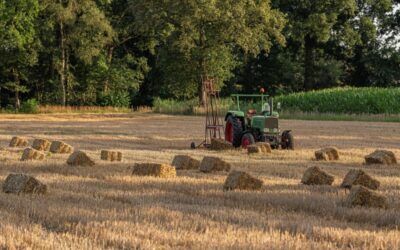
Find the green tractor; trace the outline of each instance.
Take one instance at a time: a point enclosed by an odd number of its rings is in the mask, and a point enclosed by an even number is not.
[[[242,95],[236,94],[231,96],[236,99],[237,106],[237,110],[228,111],[225,117],[225,140],[231,143],[235,147],[240,147],[247,148],[247,146],[258,142],[268,142],[274,150],[280,148],[290,150],[294,150],[294,139],[290,129],[281,132],[279,125],[279,116],[278,112],[274,111],[274,105],[273,98],[263,94],[257,95]],[[260,98],[261,100],[261,109],[259,113],[256,109],[249,109],[245,112],[241,110],[240,103],[240,98],[253,98],[251,99]],[[280,103],[278,103],[278,109],[280,109]]]

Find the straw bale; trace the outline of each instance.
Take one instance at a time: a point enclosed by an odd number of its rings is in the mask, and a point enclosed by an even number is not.
[[[352,186],[359,185],[366,187],[370,189],[375,190],[379,188],[380,184],[380,182],[370,176],[362,170],[357,170],[353,169],[348,172],[343,181],[341,185],[342,188],[346,188],[350,189]]]
[[[68,166],[69,165],[76,166],[94,166],[95,164],[95,163],[85,152],[81,151],[76,151],[70,155],[67,161]]]
[[[20,160],[22,161],[35,160],[44,160],[45,156],[43,153],[32,148],[26,148],[23,152],[22,156]]]
[[[269,154],[267,153],[272,153],[272,149],[270,144],[266,142],[257,142],[255,145],[259,146],[261,148],[262,152],[262,153]]]
[[[301,181],[301,183],[305,184],[306,185],[332,185],[333,181],[334,181],[334,177],[322,170],[318,167],[314,166],[316,167],[311,167],[306,170]]]
[[[210,149],[213,150],[219,151],[228,150],[232,150],[233,148],[232,144],[222,139],[218,139],[212,138],[211,141]]]
[[[32,149],[33,148],[40,151],[48,151],[50,150],[51,142],[49,140],[43,139],[35,139],[32,145]]]
[[[388,165],[397,164],[397,160],[395,155],[393,152],[385,150],[376,150],[376,151],[366,156],[365,157],[365,161],[367,165],[376,164],[384,164]]]
[[[14,136],[11,140],[9,144],[9,147],[24,147],[28,146],[29,143],[27,139],[21,137],[15,136]]]
[[[339,150],[338,152],[337,148],[331,147],[329,148],[324,148],[315,152],[315,156],[316,160],[321,161],[330,161],[339,160]]]
[[[173,160],[172,162],[172,166],[173,166],[177,169],[182,170],[199,169],[200,165],[200,161],[197,160],[187,155],[176,155]]]
[[[51,144],[50,148],[50,152],[52,153],[61,154],[71,154],[73,151],[73,147],[70,145],[64,142],[60,141],[53,141]]]
[[[122,152],[116,151],[102,150],[101,153],[101,160],[109,161],[113,162],[116,161],[121,162],[122,160]]]
[[[386,208],[388,207],[388,203],[387,198],[383,195],[369,189],[365,187],[357,185],[358,186],[353,186],[350,193],[347,198],[345,204],[352,207],[357,206],[373,207],[378,208]]]
[[[27,194],[45,194],[47,191],[47,186],[43,184],[39,181],[33,177],[27,175],[21,174],[12,174],[8,175],[3,185],[3,192],[7,193],[18,194],[24,193]]]
[[[245,172],[237,171],[232,171],[229,175],[225,181],[223,188],[225,190],[233,190],[237,189],[242,190],[257,190],[261,189],[263,182],[263,181],[256,178]]]
[[[248,154],[259,154],[263,153],[263,149],[264,151],[263,147],[262,147],[258,145],[249,145],[248,147],[247,145],[247,150]]]
[[[140,163],[136,164],[135,165],[132,173],[133,175],[142,176],[150,176],[162,178],[175,178],[176,176],[176,169],[172,166],[166,164],[146,163]]]
[[[200,171],[206,173],[208,173],[218,171],[230,171],[231,165],[223,160],[217,157],[204,157],[200,165]]]

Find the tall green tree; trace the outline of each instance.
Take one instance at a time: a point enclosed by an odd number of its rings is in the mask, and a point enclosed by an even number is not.
[[[335,29],[345,20],[346,21],[355,16],[355,13],[357,8],[355,0],[305,0],[301,1],[295,0],[277,0],[273,3],[288,16],[289,22],[286,34],[291,39],[300,43],[304,51],[304,89],[308,90],[313,88],[316,84],[315,67],[317,61],[316,56],[317,50],[322,44],[326,43],[334,36],[338,34],[346,35],[352,31],[350,27],[346,26],[345,29],[339,31]]]
[[[234,54],[234,50],[240,50],[250,54],[256,55],[262,51],[268,52],[273,42],[283,44],[285,40],[281,33],[285,23],[283,14],[271,8],[268,0],[214,0],[192,1],[160,0],[141,0],[133,2],[133,8],[137,17],[136,22],[138,28],[142,30],[155,30],[155,34],[159,34],[162,42],[158,48],[160,57],[159,62],[167,84],[170,88],[182,90],[177,95],[182,96],[186,92],[192,93],[195,88],[202,102],[204,98],[201,81],[207,77],[216,78],[219,85],[231,77],[231,72],[236,65],[236,60]]]
[[[151,38],[146,37],[146,34],[138,33],[135,27],[134,13],[129,0],[114,0],[112,1],[100,1],[99,6],[103,10],[113,29],[115,34],[110,41],[106,44],[105,49],[101,56],[97,59],[91,75],[92,80],[102,84],[100,91],[101,99],[111,99],[110,96],[119,96],[137,92],[145,77],[145,75],[149,70],[147,62],[147,58],[143,55],[143,52],[152,48],[151,42]]]
[[[2,87],[15,93],[15,105],[16,109],[20,109],[20,93],[28,91],[28,86],[23,84],[28,82],[28,77],[29,69],[36,63],[37,59],[38,38],[36,32],[36,21],[39,11],[39,4],[37,0],[28,0],[24,1],[12,0],[0,0],[0,67],[3,77],[0,78],[0,83]]]
[[[71,61],[75,61],[86,65],[91,64],[96,57],[101,54],[105,47],[112,39],[114,32],[108,20],[95,2],[90,0],[60,0],[56,1],[50,0],[43,0],[43,6],[42,17],[46,25],[42,25],[46,30],[42,32],[43,36],[42,39],[50,41],[51,49],[47,48],[43,53],[47,53],[51,57],[59,76],[58,80],[61,91],[60,103],[65,106],[67,102],[67,89],[72,90],[74,83],[74,76],[71,70]]]

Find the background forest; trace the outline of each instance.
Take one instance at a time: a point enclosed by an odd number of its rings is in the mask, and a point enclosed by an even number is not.
[[[184,100],[201,98],[201,79],[205,77],[215,78],[224,96],[237,92],[256,92],[261,85],[274,95],[342,86],[369,87],[400,87],[400,0],[199,0],[23,0],[0,0],[0,105],[4,108],[20,108],[23,102],[27,101],[53,105],[86,105],[127,107],[152,104],[155,98]]]

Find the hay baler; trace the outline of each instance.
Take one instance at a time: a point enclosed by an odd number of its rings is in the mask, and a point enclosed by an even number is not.
[[[291,130],[285,130],[281,132],[279,124],[279,113],[274,110],[274,105],[273,98],[263,94],[263,89],[261,94],[250,95],[252,94],[243,95],[236,94],[231,96],[236,99],[237,109],[228,111],[225,117],[225,140],[232,143],[233,147],[240,147],[247,148],[248,145],[258,142],[266,142],[270,143],[271,147],[275,149],[281,148],[290,150],[294,150],[294,139]],[[240,103],[241,98],[261,99],[261,109],[259,113],[256,109],[249,109],[245,112],[241,110]],[[278,103],[278,110],[280,107],[280,103]]]

